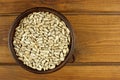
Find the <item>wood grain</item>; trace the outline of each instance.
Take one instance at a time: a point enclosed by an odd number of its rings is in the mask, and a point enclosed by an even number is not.
[[[3,80],[12,80],[14,79],[19,80],[23,79],[21,80],[31,80],[35,79],[36,80],[89,80],[87,79],[92,80],[118,80],[120,79],[119,75],[120,77],[120,71],[119,73],[120,67],[120,66],[66,66],[60,70],[56,72],[48,74],[42,75],[44,74],[40,75],[42,74],[35,74],[27,71],[18,66],[0,66],[0,79]],[[5,76],[7,77],[2,77]]]
[[[120,10],[120,5],[119,7],[120,1],[118,0],[0,0],[0,14],[4,14],[2,15],[9,14],[23,12],[24,10],[34,7],[49,7],[65,13],[71,13],[69,14],[74,13],[72,14],[77,13],[94,13],[92,14],[97,13],[95,14],[99,13],[97,14],[101,13],[112,14],[110,13],[115,14],[119,14]]]
[[[120,80],[120,0],[0,0],[0,80],[14,80],[12,79],[21,80],[34,80],[32,79],[39,80]],[[65,15],[71,23],[72,24],[75,35],[75,48],[74,52],[75,58],[75,62],[73,63],[68,63],[61,69],[60,70],[50,74],[40,75],[42,74],[35,74],[27,71],[22,68],[15,63],[15,61],[10,52],[7,45],[8,41],[8,36],[9,30],[14,20],[19,14],[27,9],[31,8],[34,7],[47,7],[55,9],[59,11]]]
[[[69,20],[71,23],[72,24],[75,35],[75,52],[74,50],[75,58],[75,62],[120,62],[120,27],[120,15],[79,15],[69,15],[65,14],[65,15]],[[14,20],[17,16],[18,15],[10,15],[6,16],[1,16],[0,21],[0,50],[1,48],[0,57],[0,63],[15,63],[15,61],[13,59],[13,58],[8,50],[7,43],[8,32],[10,27]],[[8,58],[5,58],[6,57]]]

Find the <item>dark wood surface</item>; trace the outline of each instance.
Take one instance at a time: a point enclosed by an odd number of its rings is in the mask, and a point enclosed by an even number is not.
[[[120,0],[0,0],[0,80],[14,80],[12,79],[20,80],[34,80],[32,79],[39,80],[70,80],[68,79],[75,80],[120,80]],[[75,48],[74,52],[75,58],[75,62],[71,64],[71,61],[64,67],[60,70],[50,74],[44,75],[37,74],[31,73],[23,69],[18,65],[17,65],[10,52],[7,45],[8,39],[8,34],[10,27],[12,24],[14,20],[19,14],[27,9],[31,8],[34,7],[47,7],[55,9],[59,11],[65,15],[71,23],[72,24],[75,36]]]

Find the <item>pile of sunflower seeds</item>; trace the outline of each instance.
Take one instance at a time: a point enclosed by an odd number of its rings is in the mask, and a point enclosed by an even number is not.
[[[19,60],[20,60],[26,65],[32,68],[40,71],[42,70],[47,71],[45,70],[53,69],[63,61],[64,61],[69,51],[69,47],[68,46],[70,43],[70,32],[66,25],[60,18],[53,14],[48,12],[33,12],[26,17],[21,20],[18,27],[16,27],[16,29],[13,42],[14,48],[16,52],[16,56],[17,55]]]

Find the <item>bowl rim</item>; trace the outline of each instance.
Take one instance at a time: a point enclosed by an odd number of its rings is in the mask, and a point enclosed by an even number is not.
[[[17,63],[18,64],[23,68],[27,70],[28,71],[35,73],[41,74],[50,73],[58,70],[64,66],[67,62],[69,59],[70,58],[72,57],[73,53],[72,54],[74,47],[74,35],[71,24],[70,23],[66,17],[64,15],[57,11],[53,9],[45,7],[33,7],[35,8],[31,8],[26,10],[19,15],[17,17],[14,21],[11,27],[10,28],[8,36],[8,46],[11,53]],[[40,11],[48,12],[52,13],[57,16],[62,20],[64,21],[67,27],[70,31],[70,40],[69,51],[66,57],[65,56],[65,60],[63,61],[57,66],[53,69],[50,69],[45,71],[41,70],[43,71],[39,71],[35,69],[33,69],[29,67],[24,64],[23,63],[22,61],[18,59],[18,55],[17,57],[15,50],[14,49],[13,43],[13,39],[16,27],[20,24],[19,23],[21,20],[22,19],[31,13],[35,12],[39,12]]]

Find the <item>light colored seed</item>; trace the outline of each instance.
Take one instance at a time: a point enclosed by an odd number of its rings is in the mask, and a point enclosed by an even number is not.
[[[63,57],[63,53],[60,53],[60,57]]]
[[[54,64],[50,64],[49,69],[54,69],[55,67],[55,65]]]
[[[48,70],[50,68],[47,66],[46,65],[45,70]]]
[[[63,49],[63,53],[66,53],[66,49]]]
[[[42,67],[38,67],[37,70],[41,71],[42,69]]]
[[[44,65],[46,61],[44,59],[42,62],[42,65]]]
[[[18,59],[23,61],[23,58],[19,57]]]
[[[64,57],[61,57],[60,60],[63,61],[64,61]]]

